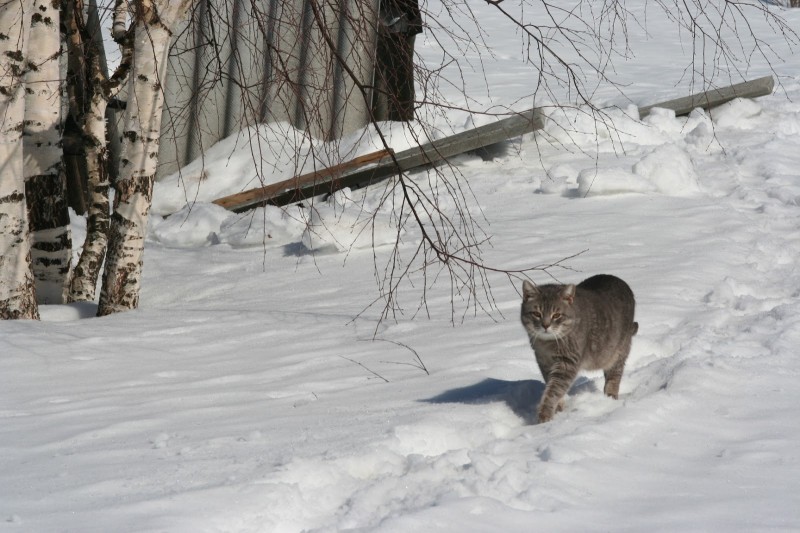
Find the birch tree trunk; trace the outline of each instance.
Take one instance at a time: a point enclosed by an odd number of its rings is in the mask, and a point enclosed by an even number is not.
[[[163,86],[165,79],[168,53],[173,29],[183,20],[194,0],[138,0],[132,3],[135,22],[132,71],[129,77],[127,103],[124,119],[123,141],[119,175],[115,185],[114,211],[111,218],[108,249],[98,312],[101,316],[138,307],[145,237],[158,158],[161,118],[164,102]]]
[[[108,78],[103,65],[101,44],[92,35],[83,18],[83,1],[77,0],[75,9],[67,10],[70,18],[67,22],[70,36],[69,47],[74,54],[79,55],[81,79],[85,81],[85,108],[78,119],[82,126],[89,187],[89,204],[87,212],[87,233],[81,254],[70,281],[68,301],[91,301],[95,299],[97,281],[106,253],[110,220],[109,203],[109,176],[108,137],[106,131],[106,111],[109,99],[116,95],[130,68],[132,50],[127,40],[123,45],[123,56],[119,67],[112,77]],[[91,1],[89,9],[97,9]],[[123,34],[119,40],[125,40]]]
[[[35,280],[38,303],[63,304],[70,271],[72,255],[65,178],[63,174],[60,143],[63,127],[60,64],[60,25],[59,4],[50,0],[34,0],[30,31],[25,84],[25,117],[23,133],[24,172],[32,251],[32,268]]]
[[[33,1],[0,2],[0,319],[39,319],[33,277],[30,266],[30,252],[23,172],[23,144],[21,136],[24,118],[24,70]]]
[[[87,212],[87,233],[79,260],[75,267],[69,288],[68,301],[94,301],[98,276],[105,257],[108,239],[109,219],[109,196],[108,192],[110,185],[107,167],[108,163],[105,113],[108,102],[99,89],[95,88],[90,101],[90,108],[85,117],[86,122],[83,129],[89,187],[89,200]]]

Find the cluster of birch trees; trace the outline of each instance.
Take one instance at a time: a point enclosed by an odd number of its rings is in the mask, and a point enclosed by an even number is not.
[[[0,0],[0,319],[38,318],[38,304],[94,300],[99,272],[103,272],[98,316],[137,307],[145,232],[156,171],[168,51],[174,28],[186,15],[195,0],[116,0],[112,35],[121,48],[123,60],[111,76],[102,69],[102,49],[87,27],[88,6],[81,0]],[[86,242],[76,266],[72,267],[72,253],[62,148],[66,111],[78,127],[86,158],[90,195]],[[122,124],[122,148],[115,186],[114,209],[110,210],[105,110],[110,100],[124,87],[127,103]]]

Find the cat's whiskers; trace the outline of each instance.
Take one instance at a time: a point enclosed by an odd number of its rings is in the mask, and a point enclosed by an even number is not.
[[[535,330],[534,333],[536,339],[547,340],[552,340],[557,342],[563,338],[563,335],[552,328],[549,329]]]
[[[553,331],[551,333],[556,344],[556,345],[560,351],[561,348],[560,343],[563,339],[563,336],[558,333],[559,332]]]

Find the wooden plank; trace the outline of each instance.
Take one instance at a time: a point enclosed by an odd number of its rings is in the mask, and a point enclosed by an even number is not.
[[[543,128],[544,124],[543,114],[539,108],[534,108],[497,121],[416,147],[407,150],[397,154],[396,159],[401,170],[406,170],[424,165],[434,164],[459,154],[485,147],[506,140]]]
[[[433,165],[456,155],[481,148],[543,128],[545,123],[540,108],[533,108],[504,119],[463,132],[399,152],[393,158],[389,158],[374,167],[358,170],[346,174],[338,179],[338,187],[361,188],[384,180],[396,175],[400,172]]]
[[[336,166],[217,200],[213,202],[235,211],[240,211],[267,204],[282,206],[322,194],[334,192],[345,187],[360,188],[385,180],[401,172],[433,165],[459,154],[478,149],[540,129],[544,127],[544,116],[540,108],[533,108],[498,121],[396,153],[384,150]],[[738,97],[751,98],[771,94],[774,87],[772,75],[726,87],[712,90],[639,108],[640,117],[646,117],[654,107],[673,109],[677,116],[688,114],[697,107],[706,109],[720,105]],[[368,162],[376,161],[376,165],[361,168]],[[366,163],[364,157],[370,158]]]
[[[653,108],[665,108],[674,110],[677,116],[687,115],[695,108],[709,109],[723,104],[737,98],[753,98],[772,94],[774,86],[774,79],[771,75],[756,79],[747,81],[730,86],[703,92],[684,97],[638,108],[641,119],[647,116]]]
[[[298,202],[321,194],[334,192],[344,187],[357,188],[390,178],[399,172],[434,164],[458,154],[484,147],[543,127],[543,119],[539,109],[531,109],[510,117],[394,154],[391,150],[381,150],[333,167],[215,200],[214,203],[236,212],[268,204],[280,206]],[[378,160],[377,165],[362,169],[357,168]]]
[[[390,157],[394,152],[390,149],[384,149],[361,156],[340,164],[278,182],[262,187],[245,191],[214,200],[213,203],[233,211],[242,211],[269,203],[277,205],[284,205],[300,201],[307,197],[330,192],[337,177],[350,170]],[[282,203],[275,203],[278,199]]]

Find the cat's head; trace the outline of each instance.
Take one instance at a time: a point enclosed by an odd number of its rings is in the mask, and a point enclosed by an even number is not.
[[[569,285],[549,284],[536,286],[526,280],[523,284],[523,297],[521,313],[522,322],[528,332],[534,334],[538,339],[547,340],[557,339],[568,335],[575,322],[575,310],[574,305],[575,285]]]

